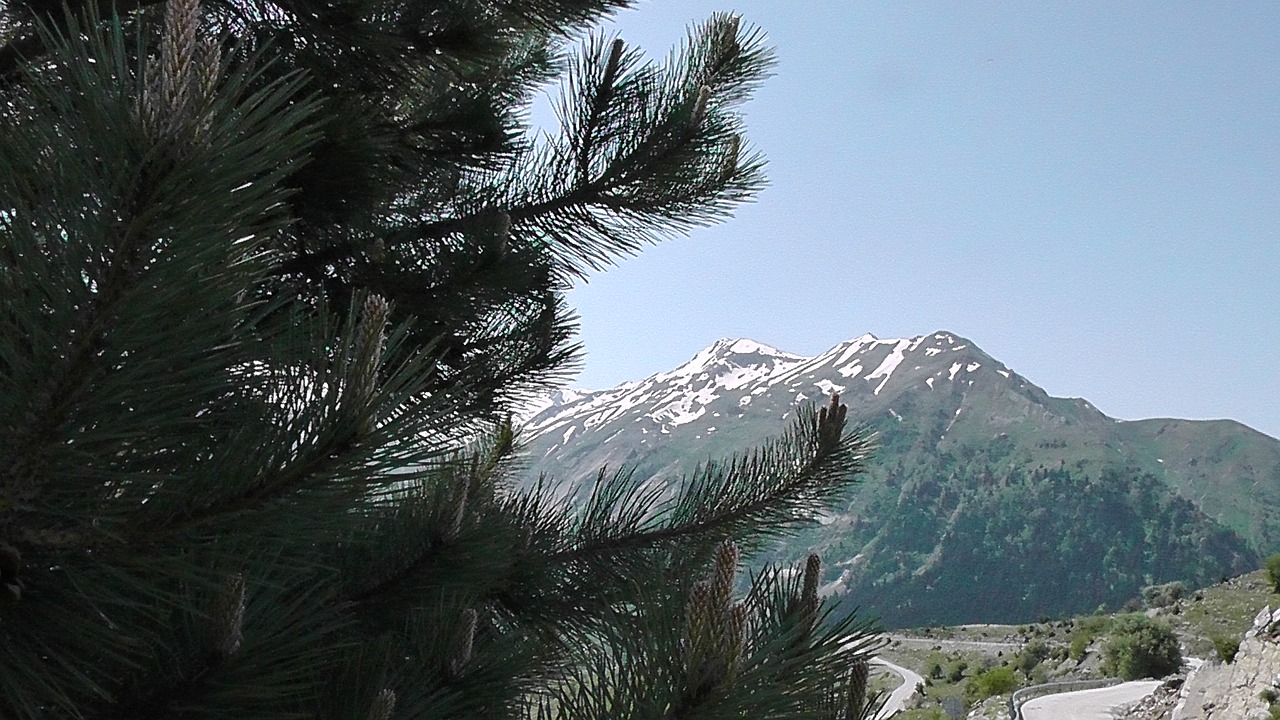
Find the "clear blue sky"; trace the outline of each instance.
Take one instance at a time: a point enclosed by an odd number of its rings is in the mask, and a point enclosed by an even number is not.
[[[769,157],[770,188],[727,223],[658,245],[573,289],[569,302],[580,312],[586,365],[575,387],[600,388],[672,368],[720,337],[747,337],[793,352],[814,354],[862,333],[904,338],[944,328],[964,336],[1054,395],[1085,397],[1114,417],[1233,418],[1275,437],[1280,431],[1280,2],[913,2],[652,0],[617,16],[622,38],[659,59],[683,37],[687,23],[729,9],[766,31],[781,60],[776,74],[745,109],[749,141]]]

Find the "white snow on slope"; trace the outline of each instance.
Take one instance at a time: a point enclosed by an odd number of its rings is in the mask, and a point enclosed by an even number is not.
[[[632,418],[646,434],[645,425],[660,433],[709,415],[718,418],[726,402],[743,410],[754,396],[781,390],[791,398],[806,397],[817,392],[856,396],[864,387],[878,396],[909,355],[915,361],[907,365],[923,371],[925,357],[931,358],[946,349],[957,350],[966,348],[950,333],[934,333],[905,339],[879,339],[869,333],[840,344],[815,357],[787,353],[749,339],[723,339],[699,351],[689,361],[675,369],[602,391],[564,390],[527,406],[516,416],[524,420],[526,438],[554,432],[562,443],[605,427],[623,417]],[[980,364],[963,360],[952,365],[948,376],[953,382],[961,368],[972,372]],[[931,390],[943,372],[936,367],[928,370],[935,375],[924,379]],[[859,377],[869,382],[851,391],[848,382]]]
[[[847,386],[837,385],[829,380],[823,379],[814,384],[825,394],[829,396],[835,394],[843,393]]]
[[[889,354],[873,372],[867,375],[865,379],[869,381],[880,377],[884,378],[872,393],[877,395],[888,381],[893,372],[903,360],[906,348],[913,342],[909,339],[898,340],[894,348]]]

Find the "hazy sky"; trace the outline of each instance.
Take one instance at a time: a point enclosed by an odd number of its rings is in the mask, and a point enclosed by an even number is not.
[[[770,188],[728,223],[653,247],[571,291],[570,302],[581,314],[586,367],[573,386],[598,389],[672,368],[720,337],[747,337],[790,351],[812,355],[862,333],[904,338],[945,328],[967,338],[1054,395],[1084,397],[1114,417],[1234,418],[1276,437],[1280,429],[1280,2],[849,2],[845,0],[652,0],[618,16],[621,37],[659,59],[684,36],[687,23],[729,9],[766,31],[781,60],[775,75],[745,109],[749,141],[769,157]]]

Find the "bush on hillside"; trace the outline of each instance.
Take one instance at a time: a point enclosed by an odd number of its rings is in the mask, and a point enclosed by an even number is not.
[[[1112,623],[1111,634],[1105,650],[1103,671],[1109,675],[1118,676],[1126,680],[1145,678],[1161,678],[1178,671],[1182,665],[1182,657],[1178,639],[1168,624],[1140,615],[1131,615],[1118,618]]]
[[[1276,554],[1269,557],[1265,563],[1268,579],[1272,587],[1272,592],[1280,593],[1280,554]]]
[[[1185,586],[1180,580],[1168,583],[1147,586],[1142,589],[1142,596],[1148,607],[1153,608],[1161,608],[1170,606],[1174,604],[1185,595]]]
[[[1015,665],[1025,676],[1030,677],[1035,668],[1049,656],[1051,651],[1047,643],[1039,639],[1035,639],[1028,643],[1018,655]]]
[[[1236,637],[1220,636],[1214,636],[1211,640],[1216,653],[1221,661],[1228,664],[1233,662],[1239,649],[1240,643],[1240,639]]]
[[[965,696],[971,703],[978,702],[992,696],[1012,692],[1017,686],[1013,668],[1009,666],[999,666],[983,672],[969,679],[965,685]]]
[[[1112,619],[1108,616],[1097,615],[1074,620],[1068,656],[1073,660],[1078,662],[1083,658],[1090,644],[1109,627]]]

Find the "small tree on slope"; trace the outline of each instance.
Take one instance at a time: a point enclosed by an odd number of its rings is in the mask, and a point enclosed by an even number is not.
[[[671,488],[604,471],[589,501],[576,510],[555,502],[547,486],[519,492],[511,404],[552,382],[576,354],[562,292],[571,279],[662,236],[719,218],[761,186],[760,159],[746,150],[733,109],[765,74],[770,54],[730,15],[712,17],[666,65],[647,64],[618,40],[591,39],[571,60],[563,39],[622,3],[378,0],[363,2],[135,1],[104,15],[94,4],[16,0],[0,7],[0,592],[0,718],[572,718],[867,717],[868,631],[854,620],[829,621],[818,597],[822,569],[814,556],[799,573],[766,568],[735,598],[741,554],[797,527],[835,497],[865,462],[866,439],[846,431],[842,405],[805,412],[777,442],[724,463],[705,465]],[[533,141],[519,124],[532,92],[563,70],[562,135]]]

